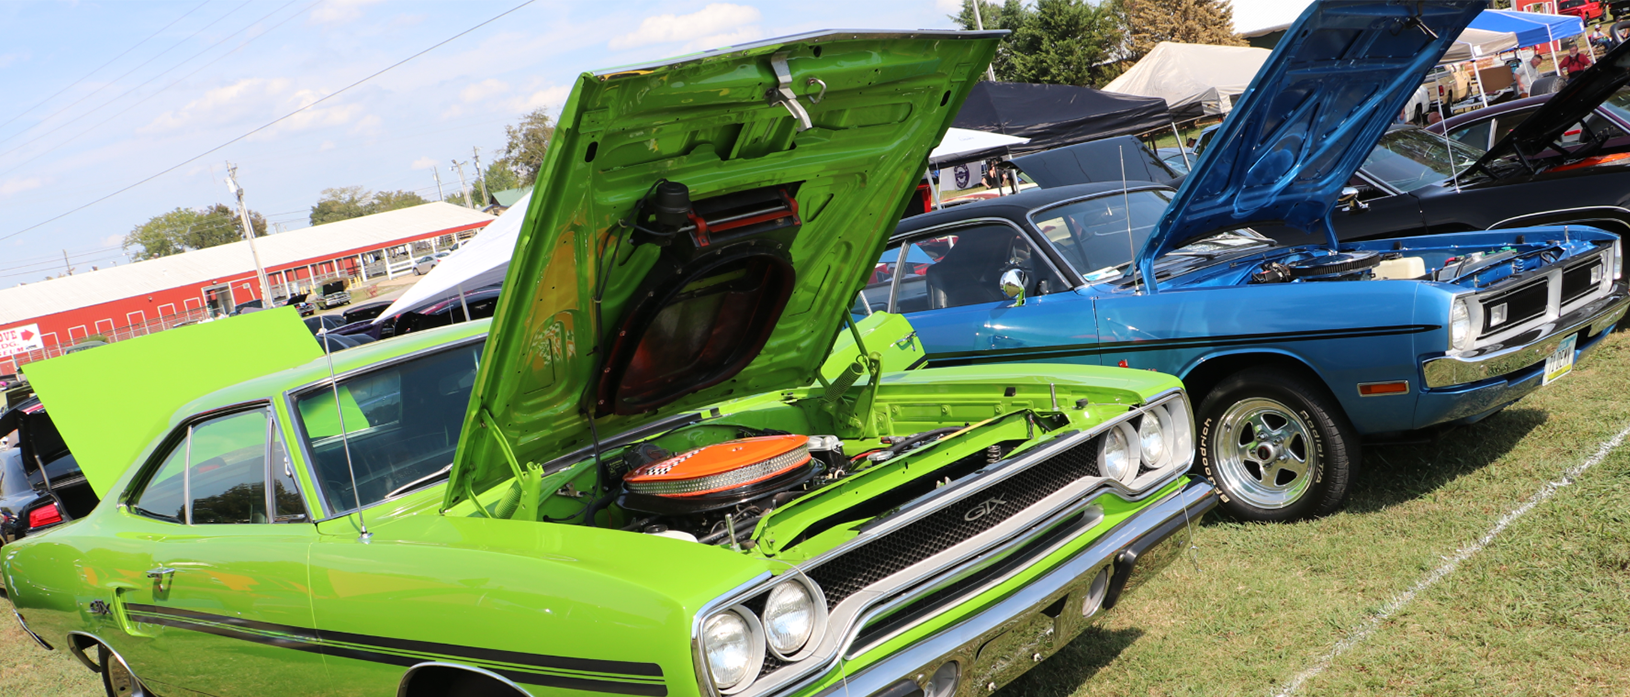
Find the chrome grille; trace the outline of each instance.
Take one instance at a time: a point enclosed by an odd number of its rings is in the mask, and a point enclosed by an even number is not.
[[[930,514],[807,572],[825,593],[829,609],[854,593],[974,536],[993,528],[1049,495],[1082,478],[1100,476],[1097,462],[1098,436],[1086,440],[1051,458],[970,497],[966,501]]]

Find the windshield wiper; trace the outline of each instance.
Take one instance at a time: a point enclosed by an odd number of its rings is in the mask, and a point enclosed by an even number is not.
[[[395,489],[386,494],[385,498],[391,498],[404,493],[429,485],[447,477],[453,464],[449,464],[434,472]]]

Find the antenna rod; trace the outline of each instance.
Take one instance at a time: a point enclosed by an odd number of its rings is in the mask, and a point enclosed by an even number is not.
[[[349,448],[348,435],[344,420],[332,358],[332,352],[329,340],[328,333],[324,331],[322,337],[336,411],[347,467],[353,489],[354,502],[357,508],[357,516],[360,529],[359,540],[368,541],[370,534],[367,529],[360,501],[360,494],[356,481],[352,454]]]
[[[1129,200],[1129,193],[1124,160],[1124,146],[1118,146],[1118,151],[1120,162],[1121,176],[1123,188],[1123,208],[1127,223],[1127,235],[1129,250],[1129,273],[1134,274],[1134,289],[1136,288],[1137,276],[1139,272],[1136,262],[1136,252],[1133,237],[1133,228]]]

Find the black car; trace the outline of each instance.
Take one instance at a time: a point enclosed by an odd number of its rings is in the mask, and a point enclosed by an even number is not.
[[[502,284],[494,284],[466,292],[462,300],[457,296],[424,304],[387,319],[379,323],[379,338],[385,338],[475,319],[480,319],[494,316]],[[468,306],[468,317],[464,311]]]
[[[95,508],[99,499],[82,472],[77,461],[60,436],[43,404],[36,398],[32,398],[0,415],[0,434],[8,434],[15,430],[18,437],[17,453],[22,473],[34,494],[31,499],[16,506],[10,518],[0,525],[0,535],[8,542],[85,515]]]
[[[341,313],[346,324],[375,319],[393,304],[389,301],[378,301],[353,306]]]

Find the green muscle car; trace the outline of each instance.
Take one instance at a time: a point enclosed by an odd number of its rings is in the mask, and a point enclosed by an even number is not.
[[[287,308],[196,328],[177,357],[145,347],[191,327],[29,366],[35,382],[103,500],[90,515],[0,550],[0,573],[23,626],[44,647],[68,651],[103,676],[109,694],[310,695],[968,695],[988,693],[1060,648],[1188,545],[1187,526],[1217,504],[1210,486],[1191,480],[1192,408],[1175,377],[1117,368],[1039,365],[924,368],[921,344],[905,319],[880,313],[855,322],[848,312],[956,109],[993,55],[1000,33],[809,34],[581,76],[559,119],[494,319],[422,332],[327,355],[313,347],[271,352],[305,331]],[[106,388],[137,364],[198,373],[190,396]],[[199,356],[261,368],[257,377],[232,377]]]

